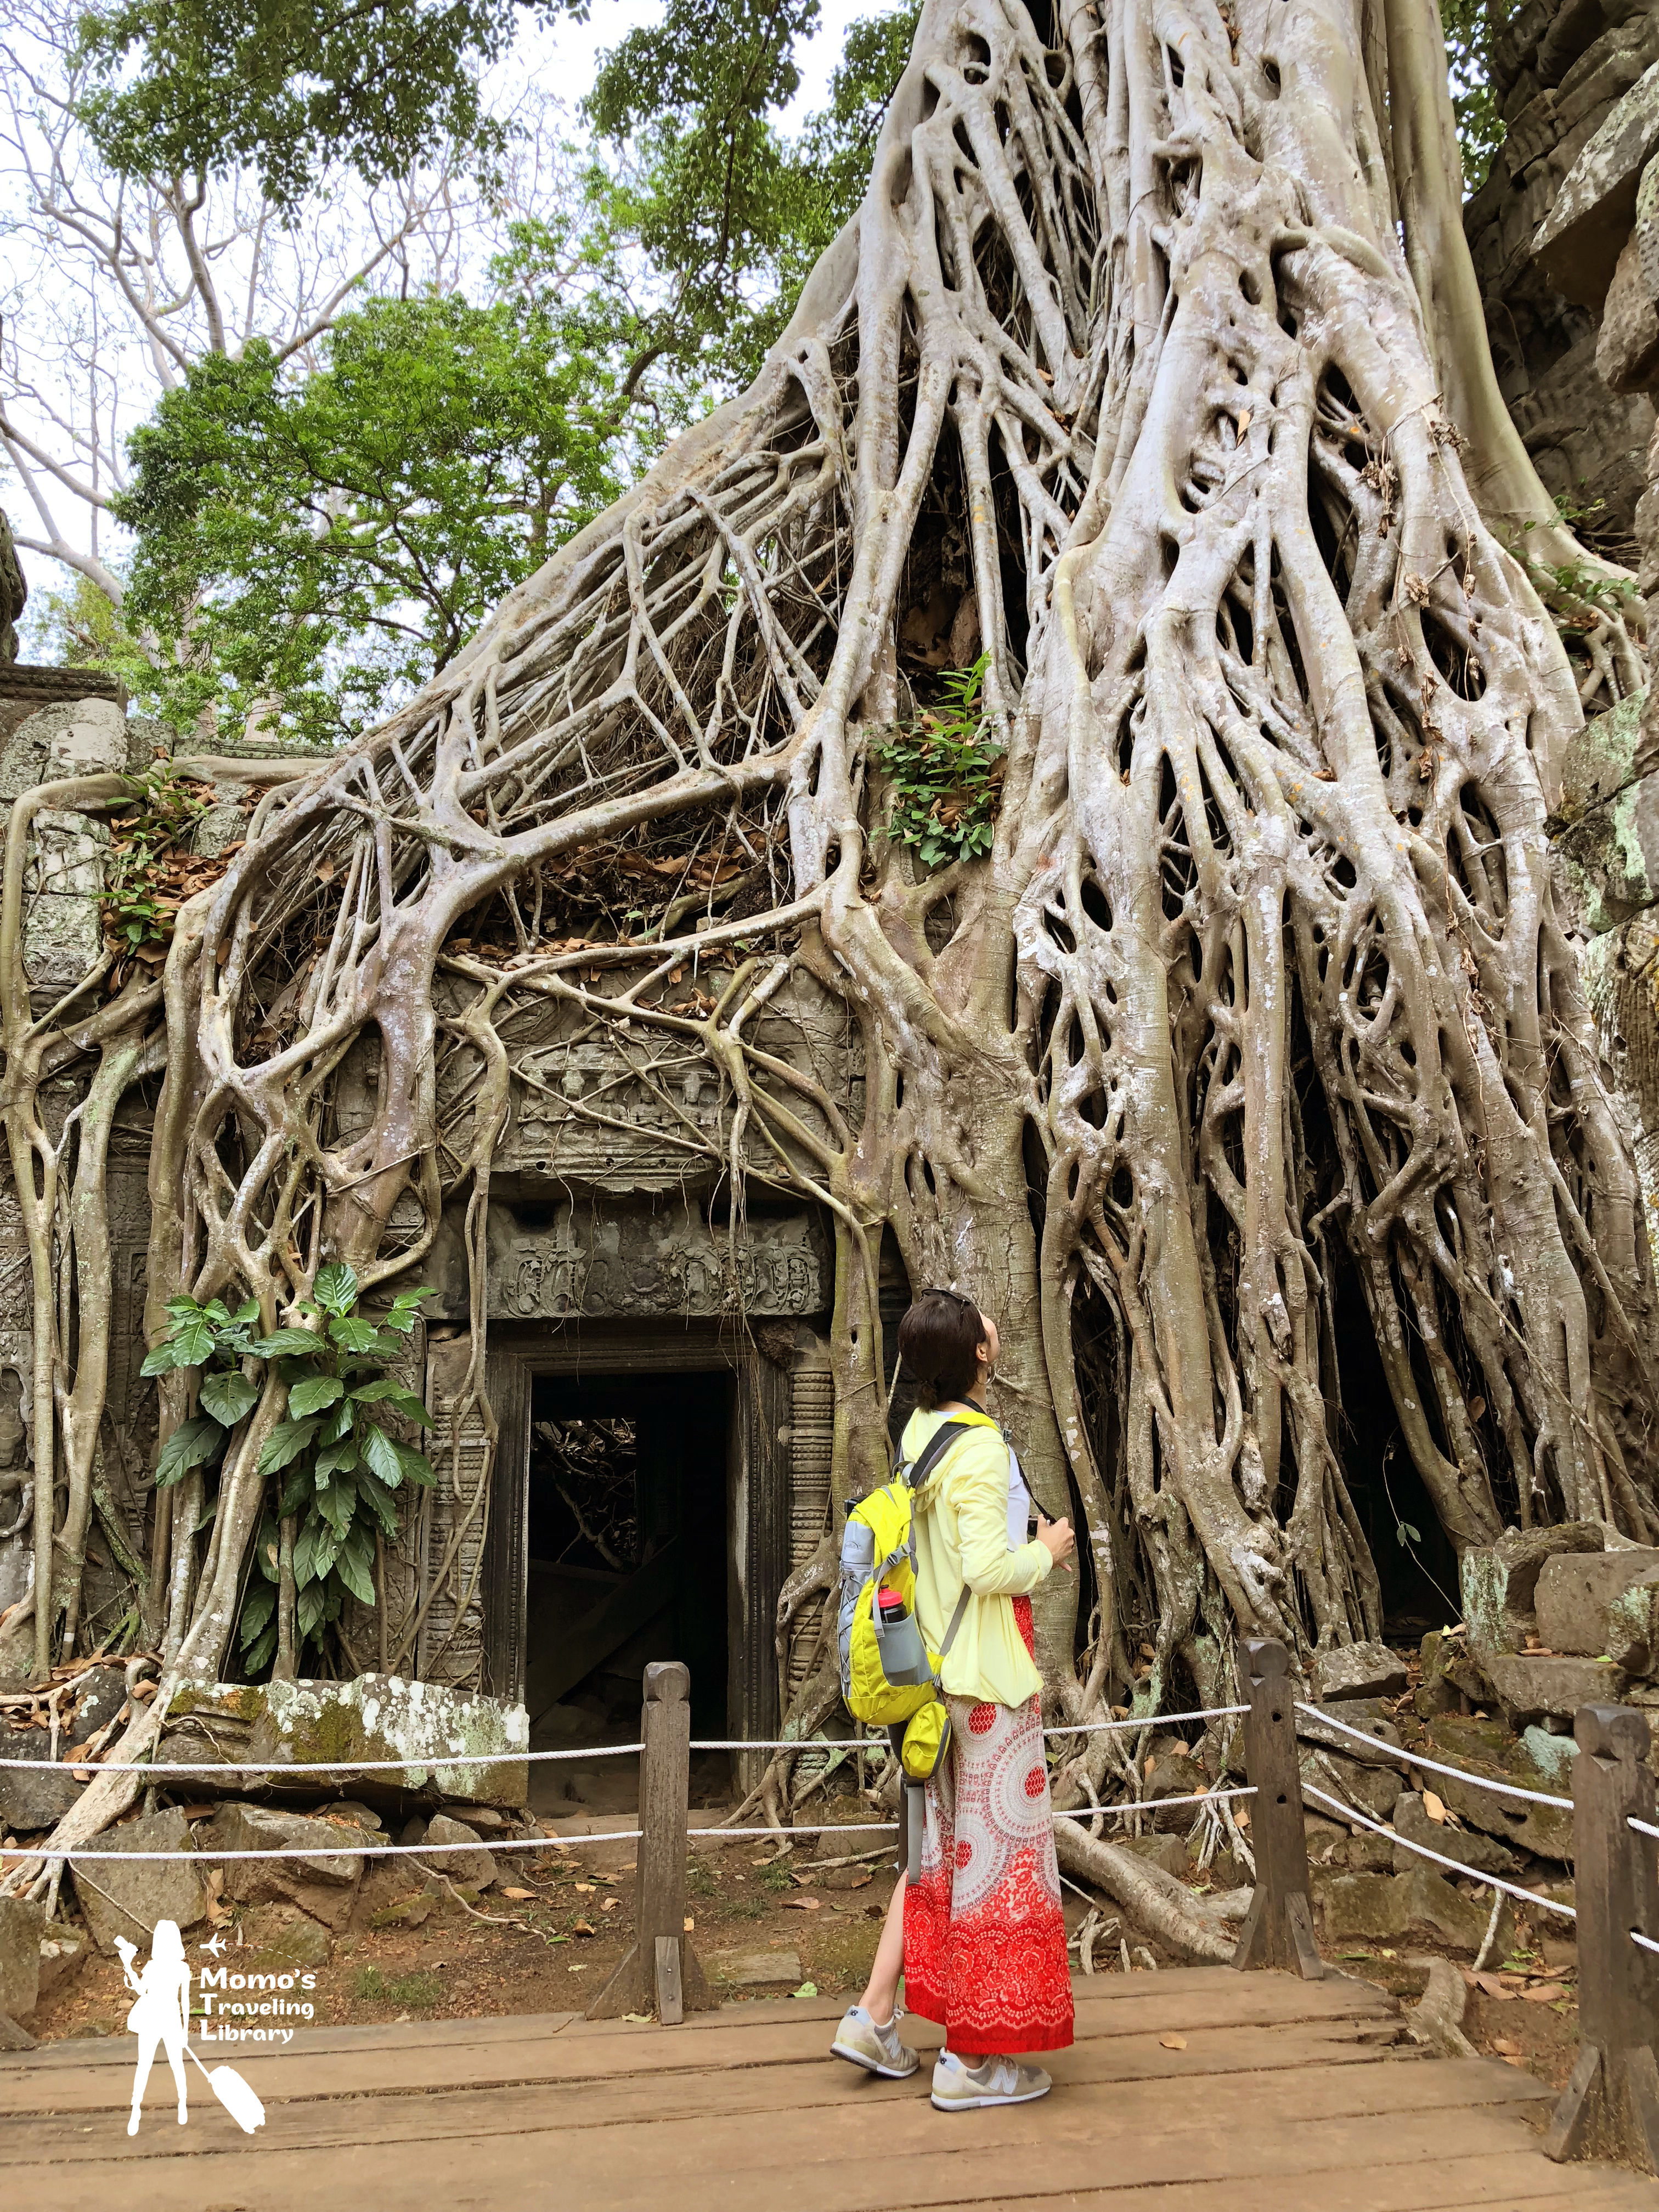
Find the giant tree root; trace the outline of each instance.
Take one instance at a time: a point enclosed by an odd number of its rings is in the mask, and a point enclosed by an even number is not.
[[[1182,1958],[1196,1963],[1230,1963],[1237,1948],[1237,1934],[1217,1911],[1196,1898],[1172,1876],[1124,1849],[1081,1832],[1079,1822],[1057,1819],[1054,1824],[1057,1859],[1064,1870],[1106,1891],[1139,1929]],[[1249,1892],[1233,1893],[1248,1908]]]

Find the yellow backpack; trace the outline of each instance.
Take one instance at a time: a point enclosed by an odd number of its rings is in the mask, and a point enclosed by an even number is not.
[[[849,1511],[842,1538],[838,1626],[842,1692],[854,1719],[903,1732],[901,1762],[912,1780],[924,1781],[936,1771],[949,1743],[950,1723],[938,1675],[963,1619],[970,1593],[965,1585],[937,1655],[927,1649],[915,1616],[915,1498],[951,1446],[975,1427],[998,1428],[986,1414],[963,1413],[942,1424],[914,1462],[899,1462],[890,1479]]]

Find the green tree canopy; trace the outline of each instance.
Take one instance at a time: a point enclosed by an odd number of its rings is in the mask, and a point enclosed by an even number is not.
[[[197,363],[131,441],[134,477],[116,512],[137,538],[125,617],[180,647],[152,684],[171,720],[187,726],[207,704],[238,720],[258,702],[295,735],[335,738],[374,714],[388,697],[447,664],[490,607],[559,540],[613,498],[626,468],[625,428],[641,397],[630,344],[638,325],[606,238],[526,222],[491,270],[493,299],[479,307],[456,295],[368,301],[336,324],[312,374],[297,374],[258,343],[237,360],[213,355]]]

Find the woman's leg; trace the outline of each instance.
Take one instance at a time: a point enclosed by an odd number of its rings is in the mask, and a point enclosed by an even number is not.
[[[884,2027],[890,2023],[896,2009],[897,1986],[903,1966],[904,1902],[908,1877],[901,1872],[890,1902],[872,1970],[860,2004],[875,2023]]]
[[[166,2038],[166,2051],[177,2089],[179,2118],[181,2124],[186,2120],[187,2113],[185,2073],[183,2060],[183,2032],[178,2031]]]
[[[139,2054],[135,2074],[128,2133],[134,2136],[138,2131],[140,2110],[158,2039],[155,2033],[146,2029],[139,2031]]]

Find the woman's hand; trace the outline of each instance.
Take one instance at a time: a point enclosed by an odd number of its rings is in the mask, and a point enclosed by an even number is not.
[[[1043,1544],[1049,1553],[1054,1564],[1072,1571],[1069,1563],[1075,1549],[1074,1533],[1068,1518],[1052,1522],[1044,1519],[1038,1511],[1036,1540]]]

